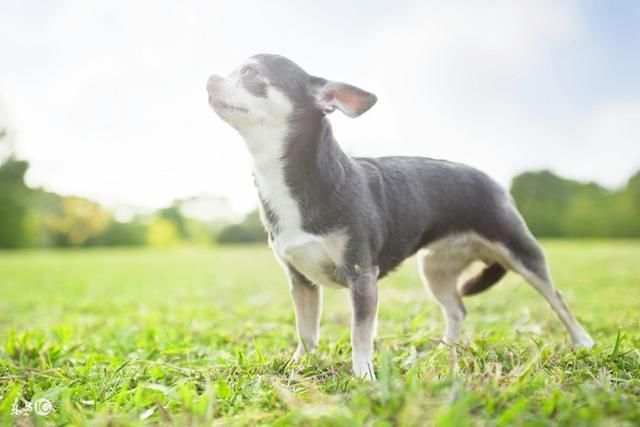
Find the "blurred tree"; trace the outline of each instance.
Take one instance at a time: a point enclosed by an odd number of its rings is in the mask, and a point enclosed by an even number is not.
[[[25,220],[27,237],[28,242],[27,246],[34,247],[48,247],[55,246],[57,237],[57,232],[48,225],[48,216],[53,212],[62,212],[63,197],[53,193],[38,188],[36,189],[31,189],[27,200],[28,206],[27,216]]]
[[[101,206],[96,203],[84,198],[75,196],[69,196],[61,199],[61,203],[56,206],[49,206],[49,210],[45,214],[45,220],[46,224],[51,231],[55,246],[79,246],[83,245],[90,239],[103,232],[109,224],[110,220],[110,215]]]
[[[540,236],[562,236],[564,232],[564,225],[566,221],[566,212],[570,205],[573,186],[571,182],[555,175],[549,171],[542,171],[538,172],[527,172],[515,177],[512,182],[511,193],[520,211],[534,234]]]
[[[176,201],[169,207],[158,210],[158,216],[172,223],[180,239],[185,240],[189,240],[190,238],[189,231],[186,222],[186,220],[181,211],[180,201]]]
[[[113,221],[110,213],[103,209],[100,205],[82,197],[64,197],[39,189],[30,189],[25,183],[24,178],[29,166],[28,162],[15,159],[13,147],[6,131],[2,128],[0,132],[0,248],[63,246],[103,246],[151,244],[157,246],[164,246],[174,244],[181,240],[188,240],[197,243],[209,243],[211,233],[208,225],[199,221],[185,218],[181,210],[181,202],[177,201],[172,206],[158,211],[157,216],[149,227],[138,219],[128,222]]]
[[[551,237],[640,237],[640,172],[630,179],[625,189],[615,192],[610,191],[594,183],[582,183],[561,178],[548,171],[525,173],[514,178],[512,185],[511,192],[518,207],[533,233],[538,236]]]
[[[180,237],[175,225],[170,221],[165,218],[159,216],[154,218],[150,225],[148,226],[146,234],[147,242],[151,247],[163,247],[174,246],[180,242]]]
[[[605,189],[594,183],[583,184],[573,183],[572,188],[570,203],[564,215],[561,233],[565,236],[606,237],[610,235],[614,225],[622,219],[613,215],[614,203],[614,199],[611,193]]]
[[[629,180],[626,186],[622,192],[616,196],[617,200],[616,206],[618,215],[624,225],[615,230],[615,235],[622,237],[640,237],[640,171],[633,175]]]
[[[11,157],[0,165],[0,248],[15,248],[27,246],[29,239],[27,233],[27,223],[28,205],[27,201],[29,194],[29,190],[24,181],[24,177],[28,167],[28,163]]]
[[[189,242],[198,245],[208,245],[212,243],[212,236],[211,229],[214,225],[206,223],[202,221],[191,218],[186,218],[185,221],[188,237],[189,235]]]
[[[630,204],[636,209],[636,213],[640,216],[640,171],[639,171],[630,178],[626,187],[624,191],[628,199]]]
[[[258,210],[254,210],[246,216],[242,223],[227,226],[220,231],[217,237],[218,243],[245,243],[266,242],[267,238],[266,232],[260,218]]]
[[[147,242],[147,226],[138,220],[133,220],[128,222],[111,221],[108,225],[102,232],[91,238],[86,243],[87,246],[144,246]]]

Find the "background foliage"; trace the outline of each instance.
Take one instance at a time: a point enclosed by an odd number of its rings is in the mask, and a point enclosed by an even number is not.
[[[137,215],[127,221],[119,221],[112,212],[97,203],[82,197],[58,195],[40,188],[31,188],[24,182],[29,166],[28,162],[16,158],[10,149],[5,160],[0,159],[0,248],[114,246],[140,246],[167,247],[184,243],[205,244],[253,243],[266,241],[266,235],[257,211],[250,212],[241,222],[223,224],[203,221],[184,216],[182,202],[178,200],[171,205],[155,212]],[[636,173],[623,188],[614,191],[602,187],[595,183],[582,183],[560,177],[549,171],[523,173],[512,180],[511,193],[517,205],[534,234],[539,237],[640,237],[640,172]],[[0,132],[0,144],[8,144],[6,132]]]
[[[610,191],[594,183],[582,183],[562,178],[548,171],[523,173],[513,179],[511,191],[517,205],[532,231],[535,235],[543,237],[640,237],[640,171],[630,178],[626,186],[616,191]]]

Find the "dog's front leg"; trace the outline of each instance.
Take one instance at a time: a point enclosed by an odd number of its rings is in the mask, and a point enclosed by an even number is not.
[[[375,380],[373,361],[373,341],[375,334],[378,304],[377,285],[377,267],[372,267],[358,273],[350,283],[351,298],[353,310],[352,317],[352,330],[351,337],[353,370],[355,376]]]
[[[295,271],[290,271],[289,274],[291,290],[291,294],[294,304],[296,319],[296,325],[298,336],[298,345],[293,357],[297,362],[304,353],[313,351],[317,347],[319,339],[319,330],[322,307],[322,299],[321,288],[317,286]]]

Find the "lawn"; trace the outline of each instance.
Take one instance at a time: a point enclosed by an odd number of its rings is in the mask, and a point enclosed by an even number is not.
[[[296,364],[288,362],[295,347],[294,316],[284,276],[268,250],[262,247],[225,247],[211,249],[44,251],[0,252],[0,424],[51,424],[146,425],[155,423],[181,425],[467,425],[640,425],[640,241],[545,241],[556,283],[579,319],[599,343],[593,351],[571,351],[564,329],[544,301],[520,278],[512,274],[488,292],[466,299],[468,313],[461,345],[439,349],[437,340],[444,330],[439,309],[422,288],[413,259],[380,284],[380,312],[376,350],[377,382],[371,383],[350,378],[349,311],[346,291],[326,289],[320,351]],[[48,415],[11,416],[12,408],[27,412],[26,403],[46,399],[54,405]]]

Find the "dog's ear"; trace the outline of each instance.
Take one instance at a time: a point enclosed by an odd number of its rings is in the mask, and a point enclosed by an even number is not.
[[[377,97],[373,94],[351,85],[343,83],[323,80],[316,85],[315,93],[316,105],[326,114],[333,112],[337,108],[349,117],[357,117],[361,115],[371,108],[377,102]]]

